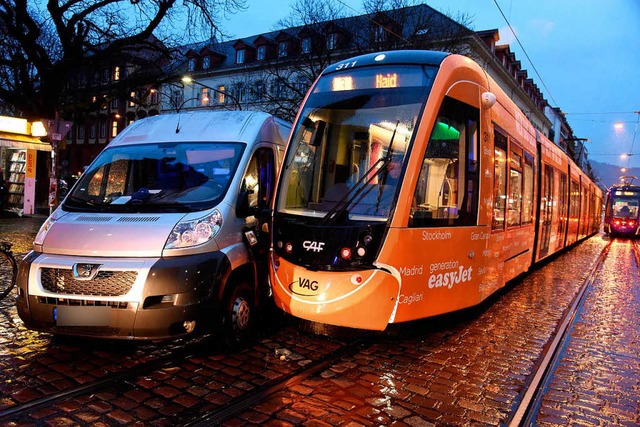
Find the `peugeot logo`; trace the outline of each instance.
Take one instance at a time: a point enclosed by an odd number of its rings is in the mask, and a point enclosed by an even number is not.
[[[77,263],[73,265],[73,275],[76,280],[90,280],[94,278],[98,271],[100,264]]]

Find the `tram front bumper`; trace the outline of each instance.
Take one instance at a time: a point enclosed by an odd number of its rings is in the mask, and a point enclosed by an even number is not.
[[[276,305],[291,315],[311,321],[338,326],[372,330],[384,330],[393,320],[398,301],[400,284],[394,276],[381,270],[371,270],[352,272],[339,272],[309,271],[280,258],[278,267],[273,266],[270,273]]]

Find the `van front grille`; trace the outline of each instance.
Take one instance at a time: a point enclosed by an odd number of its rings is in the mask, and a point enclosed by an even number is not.
[[[114,301],[100,301],[92,300],[74,299],[70,299],[50,297],[46,297],[38,296],[37,300],[39,304],[55,305],[82,306],[93,306],[110,307],[114,309],[126,310],[130,304],[128,302]]]
[[[41,268],[41,282],[44,289],[52,293],[71,295],[112,296],[119,296],[127,294],[131,289],[137,277],[137,272],[133,271],[99,271],[93,279],[89,280],[76,280],[73,275],[72,270],[68,269],[46,268]]]

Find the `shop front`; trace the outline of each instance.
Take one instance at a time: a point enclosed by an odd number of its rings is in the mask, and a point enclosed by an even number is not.
[[[18,215],[40,213],[47,214],[49,210],[48,200],[51,153],[51,145],[41,141],[39,137],[33,136],[43,134],[35,124],[30,123],[24,119],[0,116],[0,212],[12,212]]]

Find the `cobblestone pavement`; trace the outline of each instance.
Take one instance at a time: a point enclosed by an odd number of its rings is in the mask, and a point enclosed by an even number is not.
[[[631,241],[619,240],[613,246],[584,304],[578,320],[573,326],[567,344],[544,399],[537,422],[545,426],[573,424],[583,426],[595,426],[616,425],[635,426],[640,425],[640,326],[640,281],[637,262],[633,254]]]
[[[392,327],[384,333],[366,337],[366,345],[301,381],[294,382],[223,419],[223,425],[320,426],[361,426],[498,425],[508,421],[561,318],[607,240],[597,235],[528,275],[524,279],[476,309]],[[105,385],[68,395],[12,416],[0,417],[0,424],[17,426],[36,425],[184,425],[194,422],[201,416],[223,408],[275,381],[285,379],[300,369],[347,345],[353,339],[325,337],[302,332],[291,318],[283,317],[266,328],[255,345],[241,351],[225,352],[211,338],[140,344],[83,340],[62,340],[24,329],[11,304],[0,305],[0,414],[50,395],[105,381]],[[625,328],[626,324],[638,325],[638,308],[637,269],[630,259],[630,243],[616,240],[605,267],[610,272],[600,275],[585,305],[540,413],[539,422],[548,425],[583,425],[638,424],[638,328]],[[0,239],[5,238],[3,224],[0,218]],[[108,381],[122,374],[122,380]],[[604,408],[606,415],[595,416]]]

